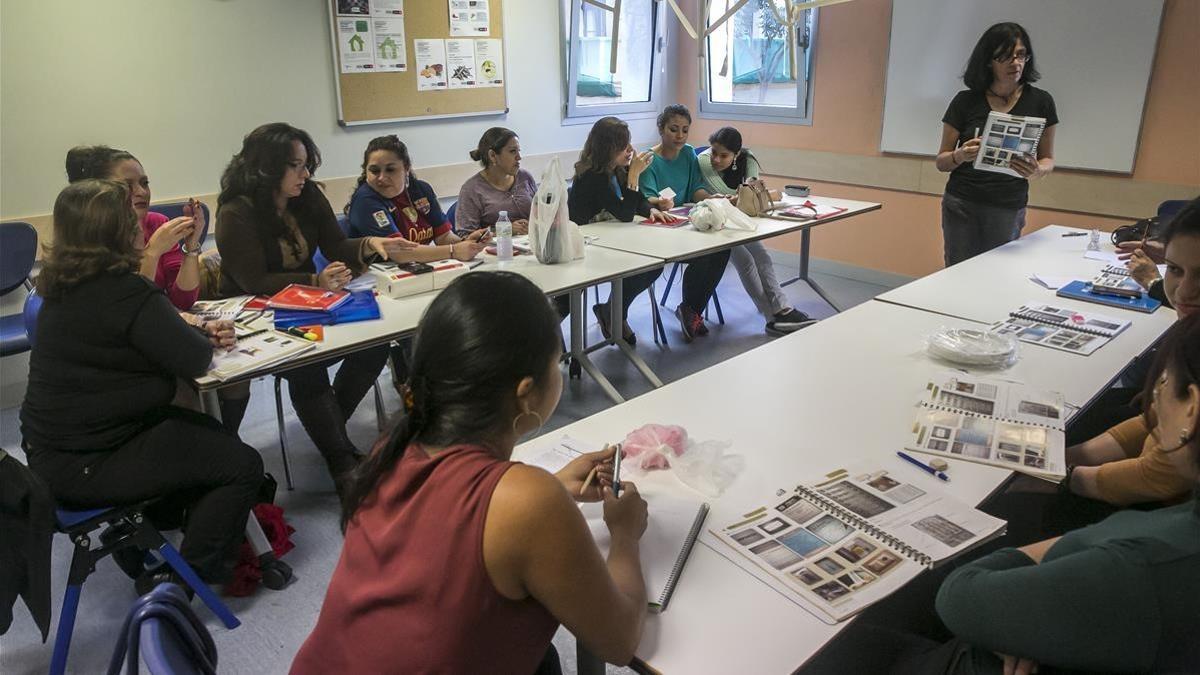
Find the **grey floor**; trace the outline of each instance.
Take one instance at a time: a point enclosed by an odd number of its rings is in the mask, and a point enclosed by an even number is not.
[[[294,550],[283,558],[295,570],[295,581],[283,591],[260,590],[250,598],[227,599],[231,608],[244,623],[237,630],[227,631],[197,602],[197,612],[209,626],[218,647],[222,673],[286,673],[292,658],[316,621],[328,581],[340,552],[336,502],[331,482],[319,456],[293,415],[287,421],[291,464],[297,488],[291,493],[281,487],[277,500],[296,529]],[[718,290],[727,324],[717,325],[713,314],[710,335],[685,345],[671,310],[663,310],[669,345],[666,349],[653,344],[647,295],[643,295],[630,311],[631,323],[638,336],[638,351],[665,382],[673,381],[770,341],[763,331],[764,323],[745,294],[735,273],[728,273]],[[70,672],[104,672],[119,625],[135,596],[131,583],[113,564],[103,561],[85,585],[69,661]],[[40,673],[47,671],[71,550],[64,536],[54,538],[52,576],[54,621],[48,642],[43,644],[23,604],[17,603],[13,629],[0,639],[0,672],[10,675]],[[267,470],[283,482],[270,379],[254,382],[251,406],[242,427],[243,439],[262,451]],[[596,385],[586,378],[567,382],[558,410],[545,427],[551,431],[612,405]],[[645,392],[651,387],[615,349],[596,351],[594,361],[628,399]],[[814,275],[842,309],[867,300],[889,288],[834,276]],[[827,317],[834,311],[802,282],[786,287],[797,308],[815,317]],[[368,448],[376,435],[376,419],[370,405],[364,403],[351,421],[351,435],[361,448]],[[17,408],[0,410],[0,444],[21,460]],[[555,639],[566,673],[576,673],[574,639],[561,629]],[[398,398],[391,386],[382,386],[389,411],[398,408]],[[668,307],[678,304],[679,286],[676,282]],[[600,337],[593,320],[588,333],[593,341]],[[794,269],[780,268],[780,279],[794,274]],[[609,666],[609,673],[632,672]]]

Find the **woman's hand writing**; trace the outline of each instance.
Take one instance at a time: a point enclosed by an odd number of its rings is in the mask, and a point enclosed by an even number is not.
[[[606,445],[601,451],[583,454],[573,460],[555,474],[559,481],[563,484],[574,499],[581,502],[595,502],[603,500],[602,488],[612,486],[615,453],[618,447]],[[590,482],[587,478],[594,473]]]

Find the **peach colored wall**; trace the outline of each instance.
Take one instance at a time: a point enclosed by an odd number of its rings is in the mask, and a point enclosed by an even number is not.
[[[749,144],[878,157],[892,6],[892,0],[857,0],[821,9],[815,50],[813,118],[811,126],[726,121],[696,118],[691,135],[698,144],[718,127],[734,123]],[[1133,180],[1200,186],[1200,41],[1196,41],[1195,28],[1200,25],[1200,3],[1193,0],[1167,0],[1145,111]],[[814,233],[813,256],[863,267],[914,276],[925,275],[942,267],[939,196],[819,182],[819,176],[795,176],[814,186],[814,193],[883,203],[883,209]],[[1052,223],[1108,230],[1126,220],[1042,209],[1029,209],[1026,232]],[[697,44],[685,38],[676,44],[677,63],[694,63]],[[676,91],[678,101],[696,102],[695,80],[681,78]],[[775,248],[797,251],[798,237],[781,237],[770,242]],[[775,185],[785,181],[773,177]]]

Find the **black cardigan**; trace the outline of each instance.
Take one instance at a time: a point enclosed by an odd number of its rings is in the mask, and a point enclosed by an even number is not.
[[[568,200],[569,216],[572,221],[581,225],[593,222],[602,211],[606,211],[616,220],[624,222],[632,222],[635,215],[649,217],[651,207],[645,196],[640,191],[630,189],[618,178],[621,195],[617,195],[612,186],[612,174],[593,171],[589,171],[575,178]]]

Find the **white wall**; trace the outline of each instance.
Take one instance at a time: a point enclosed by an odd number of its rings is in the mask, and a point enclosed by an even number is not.
[[[468,153],[484,129],[498,124],[517,130],[527,155],[581,148],[590,126],[563,126],[558,0],[505,0],[504,5],[509,108],[508,116],[341,128],[337,122],[326,0],[40,0],[36,2],[3,2],[0,11],[0,215],[4,219],[48,213],[65,180],[63,161],[67,149],[78,144],[106,144],[130,150],[141,159],[151,177],[155,199],[217,192],[220,173],[246,133],[265,121],[287,121],[312,133],[325,159],[318,179],[357,175],[363,148],[372,136],[395,132],[409,145],[416,167],[469,162]],[[653,120],[630,121],[635,140],[655,138]]]

